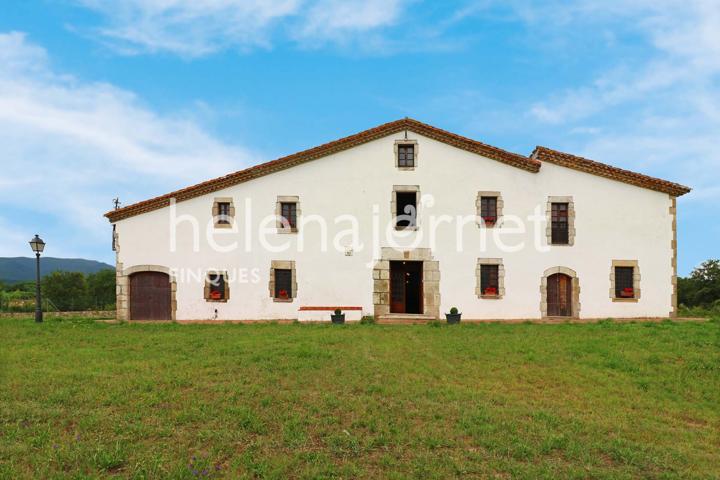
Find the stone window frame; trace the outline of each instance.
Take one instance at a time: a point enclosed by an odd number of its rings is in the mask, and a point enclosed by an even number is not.
[[[215,197],[214,200],[212,210],[212,216],[215,229],[216,228],[232,228],[235,220],[235,209],[232,197]],[[229,211],[228,215],[229,219],[229,223],[219,223],[219,203],[229,203]]]
[[[392,247],[381,247],[381,257],[375,263],[372,270],[373,286],[373,305],[375,318],[390,314],[390,261],[421,261],[423,265],[423,314],[397,314],[408,317],[412,317],[417,315],[439,319],[441,298],[440,291],[440,263],[434,257],[431,248],[417,248],[409,250],[399,250]]]
[[[580,318],[581,305],[580,300],[580,296],[581,290],[579,277],[575,271],[567,267],[559,266],[546,269],[543,273],[540,286],[541,300],[540,309],[542,319],[551,318],[576,319]],[[572,315],[569,317],[549,317],[547,313],[547,281],[549,277],[558,273],[564,274],[572,278],[572,296],[571,303]]]
[[[478,191],[476,198],[476,222],[479,228],[492,228],[499,227],[503,216],[504,201],[500,191]],[[482,203],[481,201],[482,197],[496,197],[496,219],[495,223],[490,225],[486,224],[481,214],[481,209]]]
[[[394,230],[399,231],[415,231],[419,229],[420,219],[420,204],[421,194],[419,185],[393,185],[393,189],[391,199],[391,217]],[[416,196],[416,211],[415,226],[397,226],[397,193],[399,193],[415,192]]]
[[[505,285],[504,280],[505,274],[505,270],[502,258],[478,258],[477,260],[475,273],[476,279],[476,286],[475,290],[476,296],[480,299],[496,299],[498,300],[503,298],[505,294]],[[482,293],[481,286],[481,265],[498,265],[498,295],[486,295]]]
[[[296,299],[298,287],[296,272],[296,262],[291,260],[272,260],[271,262],[268,287],[270,296],[273,300],[273,302],[282,303],[291,303]],[[275,270],[278,269],[291,270],[291,287],[290,298],[286,299],[275,298]]]
[[[548,196],[546,207],[546,234],[547,244],[550,246],[564,247],[565,246],[574,246],[576,233],[575,224],[575,216],[576,216],[573,196]],[[556,244],[552,242],[552,203],[568,203],[568,244]]]
[[[277,233],[282,234],[293,234],[298,232],[298,225],[300,224],[301,210],[299,196],[277,196],[275,209]],[[296,203],[296,227],[294,228],[284,226],[282,220],[282,203]]]
[[[226,303],[230,298],[230,291],[228,279],[228,275],[226,271],[212,270],[208,270],[205,275],[204,294],[204,298],[207,302],[211,302]],[[224,299],[212,299],[210,296],[210,287],[211,283],[209,277],[211,274],[215,275],[219,275],[223,277],[224,281]]]
[[[639,266],[639,262],[636,260],[612,260],[611,264],[610,281],[610,287],[609,294],[610,298],[613,302],[636,303],[641,299],[641,289],[640,285],[641,277]],[[633,288],[634,298],[619,298],[615,296],[615,267],[633,267]]]
[[[395,167],[400,171],[411,171],[415,170],[418,166],[418,156],[419,148],[418,141],[413,139],[400,139],[394,141],[394,149]],[[399,166],[399,145],[413,145],[414,154],[413,157],[414,158],[413,167]]]

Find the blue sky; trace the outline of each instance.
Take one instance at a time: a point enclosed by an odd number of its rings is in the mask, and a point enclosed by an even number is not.
[[[127,204],[322,143],[391,120],[407,116],[519,153],[529,154],[536,145],[544,145],[688,185],[695,190],[679,200],[680,274],[685,274],[706,258],[720,257],[720,3],[714,0],[579,0],[573,1],[489,0],[436,2],[405,0],[20,0],[3,2],[0,23],[0,256],[27,255],[30,236],[39,232],[49,244],[47,255],[112,260],[109,226],[102,217],[116,195]]]

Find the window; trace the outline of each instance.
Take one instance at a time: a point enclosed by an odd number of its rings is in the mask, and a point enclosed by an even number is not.
[[[478,191],[476,199],[476,208],[477,222],[479,227],[491,228],[499,225],[503,212],[504,203],[500,191]]]
[[[505,295],[504,280],[504,276],[505,272],[502,259],[500,258],[479,258],[477,262],[476,271],[476,294],[478,298],[485,299],[500,299]]]
[[[223,197],[221,198],[215,198],[214,201],[212,211],[213,220],[215,228],[232,228],[232,225],[235,213],[235,209],[233,205],[233,201],[231,197]]]
[[[395,156],[395,166],[400,170],[414,170],[418,165],[418,141],[405,138],[400,140],[395,140],[394,150]]]
[[[230,224],[230,202],[218,202],[218,217],[217,224]]]
[[[281,212],[282,222],[284,226],[293,229],[297,229],[297,204],[293,202],[281,202]]]
[[[552,203],[551,218],[551,243],[564,245],[569,243],[569,203]]]
[[[277,233],[298,233],[298,218],[302,218],[301,215],[300,201],[298,196],[278,196],[277,198],[275,212]]]
[[[226,302],[229,298],[229,290],[226,272],[210,272],[207,274],[204,292],[205,301]]]
[[[292,302],[297,295],[298,287],[296,276],[295,260],[272,260],[270,265],[269,276],[269,296],[276,302]]]
[[[275,287],[274,298],[282,300],[288,300],[292,299],[292,270],[288,269],[275,269],[274,272]]]
[[[615,294],[616,298],[634,298],[634,283],[633,281],[634,271],[633,267],[615,267]]]
[[[497,220],[497,197],[483,196],[481,199],[481,216],[487,226],[490,226],[495,224]]]
[[[610,288],[610,297],[613,302],[638,302],[641,296],[640,285],[640,275],[639,264],[637,260],[612,260],[610,276],[611,283]]]
[[[483,295],[497,295],[499,287],[499,270],[498,265],[481,265],[481,290]]]
[[[398,144],[398,167],[407,167],[411,168],[415,166],[415,144]]]
[[[396,214],[396,227],[401,229],[411,227],[416,227],[417,223],[417,192],[396,192],[396,203],[397,207]]]

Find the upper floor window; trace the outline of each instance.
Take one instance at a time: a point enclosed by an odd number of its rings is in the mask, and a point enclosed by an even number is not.
[[[495,224],[497,220],[497,197],[493,196],[482,196],[481,199],[481,216],[487,226],[490,226]]]
[[[399,144],[398,147],[398,167],[414,167],[414,154],[415,144]]]
[[[230,228],[235,214],[235,207],[234,209],[232,198],[228,197],[223,197],[221,198],[215,198],[212,209],[213,221],[216,228]]]
[[[395,140],[395,165],[400,170],[414,170],[417,166],[418,148],[418,144],[416,140],[403,139],[405,140]]]
[[[574,200],[572,196],[549,196],[547,202],[546,212],[547,218],[547,243],[553,245],[563,245],[570,246],[574,245],[576,231],[575,230],[575,211]]]
[[[482,227],[493,227],[497,225],[501,218],[504,204],[500,191],[481,191],[477,193],[476,201],[477,217],[477,223]]]
[[[218,202],[218,219],[217,224],[230,224],[230,202]]]
[[[417,225],[417,192],[413,191],[395,191],[396,201],[396,211],[394,212],[396,216],[396,228],[400,229],[411,228],[415,228]]]
[[[569,203],[552,203],[551,220],[551,244],[569,244]]]
[[[285,225],[293,229],[297,229],[297,204],[293,202],[281,202],[281,216]]]
[[[276,226],[278,230],[278,233],[294,233],[298,231],[298,217],[301,215],[300,208],[299,196],[278,196],[276,204]]]

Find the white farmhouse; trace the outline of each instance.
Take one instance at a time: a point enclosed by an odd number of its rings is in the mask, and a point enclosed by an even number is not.
[[[114,228],[114,245],[117,255],[117,314],[120,319],[222,320],[261,320],[276,319],[329,320],[330,311],[340,307],[352,320],[366,314],[385,321],[436,319],[456,306],[465,319],[623,318],[664,317],[676,315],[676,198],[690,191],[687,187],[541,147],[526,158],[410,119],[401,119],[317,147],[106,213]]]

